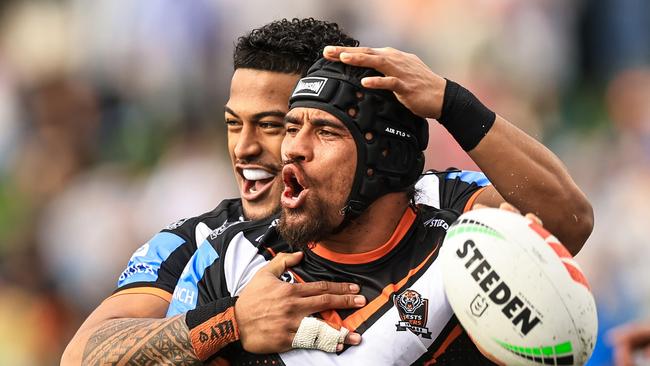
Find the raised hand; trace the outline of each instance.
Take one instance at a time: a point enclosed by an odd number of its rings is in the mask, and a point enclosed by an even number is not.
[[[324,57],[332,61],[338,61],[351,65],[372,68],[382,73],[385,77],[367,77],[361,80],[364,87],[376,89],[386,89],[394,92],[399,101],[416,114],[425,118],[438,118],[441,113],[446,80],[433,72],[418,56],[389,47],[381,48],[326,46],[323,53]]]

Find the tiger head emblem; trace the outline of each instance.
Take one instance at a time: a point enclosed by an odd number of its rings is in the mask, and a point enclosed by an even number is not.
[[[413,313],[423,305],[424,301],[419,293],[409,289],[397,296],[397,301],[401,309],[407,313]]]

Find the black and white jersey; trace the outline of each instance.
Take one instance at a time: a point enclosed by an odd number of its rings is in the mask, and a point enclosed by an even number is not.
[[[433,363],[451,365],[470,365],[491,364],[481,356],[460,326],[449,305],[443,290],[438,253],[448,227],[471,203],[484,186],[475,181],[488,184],[483,175],[471,175],[472,181],[462,172],[438,172],[428,174],[417,184],[431,203],[431,191],[437,192],[438,202],[447,204],[449,209],[440,209],[423,205],[418,205],[417,214],[412,208],[406,211],[389,241],[372,252],[348,255],[332,252],[317,244],[305,252],[303,261],[282,276],[288,282],[337,281],[358,283],[368,302],[362,309],[328,311],[315,315],[336,326],[342,326],[362,334],[364,340],[360,346],[346,348],[343,352],[336,354],[310,350],[296,350],[276,355],[254,355],[231,347],[219,355],[234,364],[284,364],[288,365],[317,364],[414,364]],[[277,217],[265,220],[236,224],[221,233],[214,235],[201,245],[184,270],[169,309],[168,316],[183,313],[196,307],[226,297],[237,296],[260,268],[277,253],[291,251],[275,229]]]
[[[115,294],[127,291],[133,293],[150,293],[164,298],[169,301],[180,276],[183,270],[199,245],[212,233],[222,231],[233,224],[244,220],[240,199],[229,199],[223,201],[214,209],[199,216],[179,220],[167,226],[134,252],[129,261],[126,268],[119,277]]]
[[[168,226],[134,252],[126,268],[120,276],[114,293],[123,293],[127,291],[134,293],[152,293],[169,300],[179,280],[181,273],[196,250],[214,230],[218,232],[235,223],[244,221],[243,213],[240,199],[229,199],[223,201],[213,210],[196,217],[180,220]],[[490,184],[486,177],[482,173],[470,171],[462,171],[452,168],[445,171],[427,171],[416,184],[416,188],[419,192],[416,196],[416,201],[432,207],[452,209],[461,212],[465,211],[473,202],[478,193]],[[182,290],[175,295],[188,301],[192,299],[192,293]],[[189,302],[196,305],[196,298]]]

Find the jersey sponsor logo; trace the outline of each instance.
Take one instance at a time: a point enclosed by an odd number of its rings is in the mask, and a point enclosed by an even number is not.
[[[183,218],[166,226],[165,229],[168,230],[173,230],[179,227],[188,220],[187,218]]]
[[[445,231],[449,229],[449,224],[443,219],[433,218],[424,222],[424,227],[429,227],[433,228],[442,227]]]
[[[323,77],[308,77],[300,80],[296,86],[292,95],[292,97],[295,96],[304,95],[319,96],[322,90],[328,79]]]
[[[431,339],[431,333],[426,326],[428,318],[428,299],[423,298],[418,292],[407,288],[405,291],[398,295],[394,295],[393,301],[398,311],[400,319],[396,325],[397,331],[404,331],[408,330],[415,334],[423,337],[424,338]]]
[[[244,221],[237,221],[231,222],[225,221],[221,226],[216,229],[212,231],[209,237],[212,240],[216,239],[219,235],[220,235],[227,229],[231,226],[242,222]]]
[[[150,274],[154,276],[156,275],[154,269],[151,265],[143,263],[138,263],[130,266],[126,268],[124,272],[119,276],[119,281],[123,281],[132,276],[136,274]]]
[[[177,286],[173,294],[173,299],[174,299],[183,303],[188,304],[194,304],[196,299],[196,292],[190,289],[188,289],[184,287]]]

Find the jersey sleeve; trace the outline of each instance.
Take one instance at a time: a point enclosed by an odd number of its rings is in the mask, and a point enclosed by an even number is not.
[[[238,296],[239,292],[250,280],[260,267],[266,264],[266,258],[259,254],[259,248],[257,239],[274,225],[269,219],[257,222],[242,222],[233,225],[224,230],[215,230],[199,247],[187,264],[182,273],[173,294],[168,311],[167,316],[172,316],[186,312],[200,306],[222,298]]]
[[[119,277],[114,295],[125,291],[141,293],[151,293],[162,297],[169,301],[182,271],[195,251],[196,245],[193,239],[182,230],[182,224],[176,227],[171,226],[157,234],[134,252],[129,261],[126,268]]]
[[[205,276],[210,277],[219,276],[218,263],[220,256],[207,238],[189,260],[182,272],[174,290],[172,298],[167,314],[168,317],[184,313],[197,307],[198,303],[199,285]],[[209,302],[214,299],[210,296],[205,296],[204,302]]]
[[[469,210],[480,193],[491,184],[487,177],[481,172],[459,170],[451,168],[444,171],[428,171],[416,184],[417,193],[415,202],[442,209],[451,209],[461,213]]]

